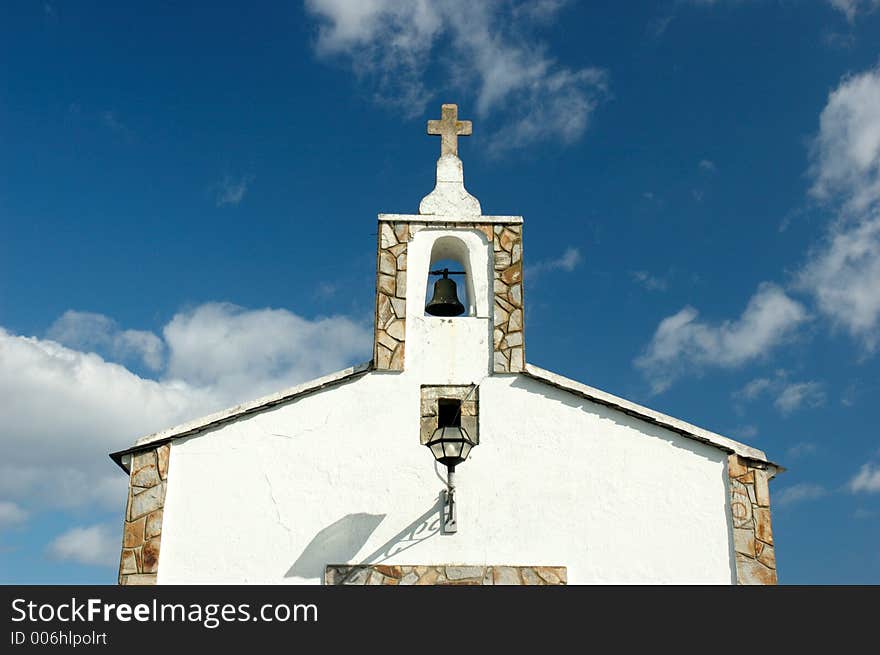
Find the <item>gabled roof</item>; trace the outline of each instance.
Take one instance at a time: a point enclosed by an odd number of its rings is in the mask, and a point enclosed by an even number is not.
[[[764,463],[779,472],[785,469],[768,460],[764,452],[723,436],[653,410],[616,396],[527,363],[522,375],[612,408],[650,423],[666,428],[689,438],[715,446],[726,452],[733,453],[750,460]],[[370,361],[287,389],[249,402],[145,436],[137,440],[133,446],[110,454],[111,459],[128,472],[122,458],[126,455],[150,448],[230,422],[246,415],[256,413],[316,391],[336,385],[365,374],[374,369]]]
[[[718,434],[648,408],[546,370],[531,364],[525,363],[524,375],[569,392],[589,400],[612,408],[645,421],[668,429],[695,440],[710,444],[730,453],[735,453],[745,458],[770,465],[780,471],[785,469],[768,460],[764,452]]]
[[[230,422],[246,415],[256,413],[295,399],[306,394],[336,385],[364,374],[372,370],[372,360],[289,388],[282,391],[259,398],[143,437],[137,440],[133,446],[110,454],[111,459],[127,472],[128,470],[123,463],[123,456],[163,444],[174,439],[192,435],[204,430]]]

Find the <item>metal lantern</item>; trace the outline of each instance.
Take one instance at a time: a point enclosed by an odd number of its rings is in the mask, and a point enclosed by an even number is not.
[[[468,434],[466,430],[460,427],[439,427],[434,432],[430,440],[426,443],[436,460],[447,467],[450,472],[454,471],[455,466],[463,462],[468,456],[471,449],[475,444]]]

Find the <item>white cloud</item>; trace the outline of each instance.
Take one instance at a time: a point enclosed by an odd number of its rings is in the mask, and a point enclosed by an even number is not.
[[[120,509],[125,497],[125,478],[106,455],[131,444],[135,438],[324,374],[369,357],[370,329],[343,316],[308,320],[282,309],[247,310],[229,304],[211,303],[178,313],[165,327],[165,348],[168,352],[167,363],[156,379],[143,378],[97,354],[66,347],[56,341],[15,335],[0,328],[0,435],[3,460],[0,464],[0,497],[11,498],[31,509],[84,506]],[[91,341],[81,330],[92,324],[100,336],[113,321],[96,315],[86,320],[61,323],[78,328],[72,332],[83,344]]]
[[[808,500],[813,500],[823,497],[829,493],[822,485],[807,483],[799,483],[784,489],[775,495],[774,502],[779,506],[785,506]]]
[[[827,398],[822,384],[816,381],[796,382],[789,381],[787,371],[779,370],[774,378],[757,378],[750,381],[739,390],[733,393],[734,398],[741,401],[752,401],[766,394],[775,396],[774,405],[782,414],[787,415],[803,406],[810,407],[817,407],[823,405]]]
[[[256,177],[252,175],[244,175],[237,178],[227,175],[217,184],[216,191],[215,202],[217,207],[221,207],[229,205],[235,206],[241,203],[250,185]]]
[[[151,370],[158,370],[163,366],[164,346],[160,338],[151,332],[138,330],[120,330],[115,321],[101,314],[68,310],[50,326],[46,334],[48,338],[75,349],[96,352],[116,360],[126,360],[133,356],[141,361]]]
[[[408,3],[386,0],[351,2],[343,0],[306,0],[306,9],[321,22],[316,47],[320,55],[346,57],[357,75],[375,85],[377,100],[396,105],[412,116],[421,115],[432,96],[423,79],[429,64],[439,65],[454,91],[475,92],[477,114],[483,118],[503,111],[505,118],[492,140],[493,148],[499,150],[548,139],[570,142],[580,137],[588,125],[590,115],[606,93],[606,72],[592,66],[576,70],[560,66],[547,52],[547,47],[530,37],[530,26],[550,21],[565,3],[545,1],[539,4],[520,2],[501,4],[483,0],[453,0],[441,3],[418,0]]]
[[[817,382],[804,382],[802,383],[796,383],[785,386],[774,401],[774,405],[784,414],[789,414],[796,410],[802,406],[815,407],[825,404],[826,396],[821,384]]]
[[[560,270],[567,272],[573,272],[582,261],[582,256],[579,249],[574,247],[568,247],[561,255],[557,257],[539,261],[526,267],[526,277],[535,276],[545,271]]]
[[[699,163],[699,168],[703,171],[707,173],[712,173],[716,172],[717,168],[713,161],[706,159],[702,159]]]
[[[880,341],[880,67],[844,79],[830,95],[820,118],[820,130],[813,143],[811,171],[814,181],[811,192],[814,197],[838,207],[839,215],[829,228],[824,240],[811,251],[796,280],[798,288],[813,295],[819,309],[836,327],[841,328],[860,341],[868,353],[875,351]]]
[[[867,13],[880,7],[880,0],[827,0],[831,6],[844,14],[849,22],[853,22],[857,14],[862,13]]]
[[[6,501],[0,501],[0,528],[5,526],[18,524],[24,522],[28,516],[28,512],[14,502]]]
[[[372,335],[367,327],[348,318],[337,316],[307,320],[283,309],[247,310],[229,303],[207,303],[188,311],[179,313],[164,327],[163,334],[169,351],[166,378],[182,381],[197,388],[208,389],[228,402],[242,401],[241,395],[258,396],[343,368],[359,358],[368,359]]]
[[[816,197],[825,200],[838,196],[844,196],[847,209],[861,211],[880,199],[880,67],[861,74],[844,78],[836,89],[830,93],[827,103],[820,116],[820,130],[813,143],[812,150],[814,183],[810,191]]]
[[[873,493],[880,492],[880,467],[869,462],[863,465],[855,476],[850,481],[848,485],[851,492],[855,493],[862,492]]]
[[[844,78],[836,89],[831,93],[819,119],[819,133],[813,142],[812,151],[813,164],[811,170],[815,180],[810,193],[823,200],[843,195],[847,210],[862,211],[880,199],[880,67],[861,74]]]
[[[790,447],[786,452],[786,456],[793,459],[809,455],[815,454],[817,450],[816,444],[809,442],[800,442]]]
[[[762,357],[791,337],[799,325],[808,319],[807,312],[801,304],[789,298],[781,288],[769,283],[762,283],[749,302],[740,318],[733,321],[727,320],[714,324],[698,320],[699,313],[695,308],[688,306],[661,321],[644,353],[635,360],[635,365],[641,369],[650,382],[654,393],[662,392],[686,371],[697,373],[707,367],[734,368]]]
[[[112,528],[102,523],[90,526],[73,528],[56,537],[49,545],[47,551],[51,557],[62,560],[70,560],[81,564],[101,566],[118,566],[121,537],[121,530],[119,526]]]
[[[655,276],[646,271],[640,270],[636,271],[630,271],[630,274],[633,280],[649,291],[666,291],[668,284],[666,279],[658,276]]]
[[[862,344],[867,353],[874,352],[880,342],[880,213],[866,217],[854,225],[844,221],[836,222],[831,228],[826,242],[812,253],[798,278],[798,287],[812,294],[820,311],[837,327],[845,330]]]

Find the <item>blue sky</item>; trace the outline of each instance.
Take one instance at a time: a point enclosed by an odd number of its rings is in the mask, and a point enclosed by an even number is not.
[[[303,3],[188,3],[184,8],[132,3],[5,2],[0,13],[0,315],[0,583],[114,583],[126,479],[105,455],[146,433],[369,359],[377,212],[413,213],[432,186],[439,141],[423,133],[443,102],[456,102],[475,133],[459,143],[468,187],[488,214],[523,214],[529,361],[761,448],[789,469],[771,484],[781,583],[880,583],[880,441],[874,411],[880,387],[880,2],[872,0],[617,3],[531,2],[409,3],[311,0]]]

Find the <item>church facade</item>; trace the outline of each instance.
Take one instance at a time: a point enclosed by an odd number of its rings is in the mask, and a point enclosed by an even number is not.
[[[279,584],[570,584],[636,583],[776,584],[776,562],[770,515],[769,481],[780,469],[762,451],[532,365],[526,358],[523,279],[523,219],[518,216],[486,216],[464,185],[456,139],[471,132],[470,122],[458,120],[456,105],[443,105],[442,118],[428,123],[428,133],[442,136],[435,189],[421,201],[418,215],[379,214],[374,342],[372,361],[138,440],[132,447],[110,455],[130,477],[119,573],[119,584],[244,583]]]

